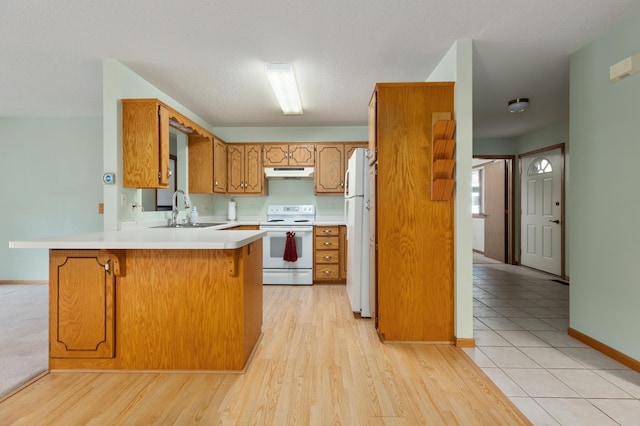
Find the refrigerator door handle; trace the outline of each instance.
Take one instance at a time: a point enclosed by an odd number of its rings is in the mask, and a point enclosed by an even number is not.
[[[349,170],[348,168],[345,172],[344,185],[344,195],[346,198],[349,194]]]

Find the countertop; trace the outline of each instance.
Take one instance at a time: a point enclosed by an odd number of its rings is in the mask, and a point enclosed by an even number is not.
[[[236,221],[229,222],[212,217],[200,218],[204,222],[213,222],[222,221],[227,223],[219,226],[203,228],[158,228],[148,227],[167,222],[163,221],[136,224],[132,223],[122,224],[122,230],[87,233],[20,241],[9,241],[9,248],[82,249],[236,249],[266,236],[266,231],[254,230],[225,230],[240,225],[258,225],[261,220],[255,217],[241,218]],[[345,224],[344,219],[328,216],[330,217],[319,217],[313,223],[317,226],[336,226]]]
[[[21,241],[9,241],[9,248],[81,249],[234,249],[242,247],[265,236],[267,231],[251,230],[224,230],[225,226],[220,227],[200,228],[144,228],[122,231],[107,231]],[[237,225],[231,224],[225,227]]]

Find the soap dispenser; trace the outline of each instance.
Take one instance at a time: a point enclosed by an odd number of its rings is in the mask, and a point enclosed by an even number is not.
[[[190,222],[192,225],[196,225],[198,222],[198,213],[196,207],[194,206],[191,211],[190,218]]]

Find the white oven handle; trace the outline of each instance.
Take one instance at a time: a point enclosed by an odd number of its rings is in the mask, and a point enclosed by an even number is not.
[[[297,232],[311,232],[314,228],[310,226],[293,226],[289,227],[285,226],[260,226],[260,230],[265,230],[271,232],[275,231],[286,232],[292,231]]]

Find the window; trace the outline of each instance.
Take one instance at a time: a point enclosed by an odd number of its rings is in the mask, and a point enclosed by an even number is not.
[[[549,160],[543,157],[539,157],[531,163],[528,171],[528,175],[531,176],[539,174],[550,173],[552,172],[552,166]]]
[[[478,168],[472,170],[472,213],[475,215],[479,215],[484,213],[484,208],[483,204],[484,192],[483,184],[484,176],[484,168]]]

